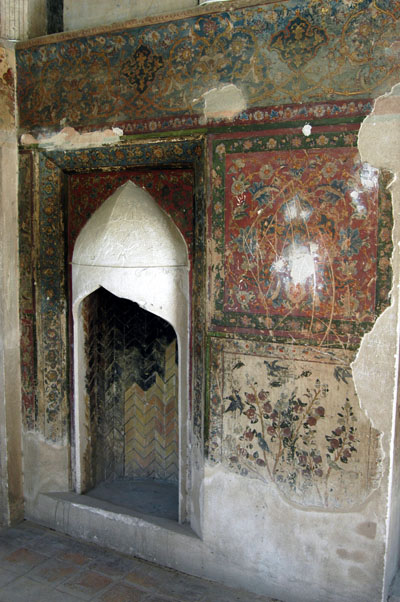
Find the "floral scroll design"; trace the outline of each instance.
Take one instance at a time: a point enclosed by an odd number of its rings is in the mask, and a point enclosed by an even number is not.
[[[305,64],[315,56],[319,48],[328,42],[328,37],[326,33],[323,29],[312,24],[304,18],[298,12],[295,18],[290,21],[284,30],[279,31],[271,37],[270,48],[277,51],[281,57],[288,65],[292,69],[297,70]]]
[[[391,204],[385,193],[385,179],[371,166],[361,163],[356,150],[350,146],[357,139],[353,131],[320,133],[302,139],[294,132],[278,136],[272,132],[247,138],[216,139],[212,176],[213,194],[212,220],[213,226],[213,276],[214,306],[210,321],[215,329],[228,330],[234,327],[253,334],[261,332],[274,341],[286,339],[339,347],[356,348],[363,333],[370,329],[380,311],[387,306],[390,288],[391,220]]]
[[[211,343],[210,415],[208,456],[211,461],[221,463],[230,470],[244,477],[254,478],[268,484],[274,483],[278,490],[285,498],[302,506],[337,510],[351,507],[364,501],[379,483],[381,458],[379,435],[360,408],[351,373],[352,352],[323,353],[318,348],[216,340]]]
[[[293,490],[314,488],[318,495],[319,505],[328,507],[331,472],[340,471],[343,464],[348,464],[357,450],[357,420],[348,397],[344,402],[336,418],[336,423],[325,436],[326,443],[324,448],[317,444],[316,437],[319,423],[324,421],[326,411],[324,400],[329,388],[316,379],[313,387],[299,397],[295,386],[289,395],[283,390],[277,401],[272,401],[268,390],[258,387],[254,382],[242,396],[236,390],[228,398],[229,404],[225,412],[239,412],[246,417],[246,425],[236,445],[236,452],[229,457],[230,465],[236,464],[241,473],[253,472],[255,466],[265,470],[270,480],[279,483],[285,482]],[[278,372],[288,370],[274,359],[273,363],[264,362],[274,379],[270,381],[270,387],[282,387]],[[310,376],[309,371],[304,371],[299,378]]]
[[[128,80],[130,84],[136,86],[139,93],[144,93],[149,85],[154,79],[157,71],[163,67],[164,63],[163,56],[155,55],[146,45],[142,45],[137,48],[133,55],[133,58],[127,61],[123,64],[121,74]]]

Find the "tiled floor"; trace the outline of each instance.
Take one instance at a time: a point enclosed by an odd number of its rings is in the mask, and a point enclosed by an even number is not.
[[[0,602],[75,602],[81,600],[94,600],[104,602],[190,602],[279,602],[267,597],[229,588],[209,581],[193,577],[126,556],[92,545],[78,541],[28,522],[24,522],[16,527],[0,529]]]

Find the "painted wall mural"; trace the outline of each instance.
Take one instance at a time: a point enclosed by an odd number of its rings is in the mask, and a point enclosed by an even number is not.
[[[38,197],[34,197],[35,220],[34,225],[34,248],[29,251],[34,254],[35,272],[34,294],[36,302],[36,323],[37,383],[36,396],[37,410],[36,425],[47,439],[55,441],[67,435],[69,429],[68,392],[68,380],[65,373],[68,351],[66,313],[66,298],[65,249],[59,240],[65,240],[65,226],[62,190],[63,186],[63,175],[60,169],[50,160],[43,155],[38,158],[37,172],[38,176],[37,184],[40,191],[40,204]]]
[[[20,155],[19,168],[19,186],[20,190],[19,197],[19,264],[20,276],[19,287],[20,337],[21,375],[21,389],[23,421],[26,428],[30,430],[34,428],[37,415],[36,393],[37,373],[36,342],[36,307],[34,290],[35,274],[35,268],[31,252],[34,247],[33,194],[33,159],[31,153],[24,153]]]
[[[238,86],[247,100],[248,110],[238,117],[238,123],[257,118],[257,111],[273,105],[371,97],[383,92],[400,79],[399,57],[394,42],[399,39],[400,6],[391,0],[290,0],[284,2],[240,8],[230,11],[181,19],[89,36],[74,37],[69,34],[59,37],[57,41],[39,45],[34,42],[20,44],[18,52],[18,82],[21,123],[23,129],[58,127],[62,120],[71,126],[89,129],[107,123],[122,124],[126,133],[181,129],[203,126],[203,95],[211,89],[229,83]]]
[[[391,300],[392,207],[386,186],[390,177],[361,162],[357,149],[358,125],[371,110],[374,98],[400,79],[398,47],[395,43],[400,37],[400,3],[389,0],[284,0],[278,3],[238,8],[229,11],[77,37],[67,33],[48,43],[25,42],[18,47],[18,84],[22,131],[59,129],[61,121],[80,130],[121,124],[125,134],[169,132],[169,140],[148,138],[132,143],[125,139],[114,146],[63,151],[32,151],[33,164],[25,157],[20,179],[27,192],[21,199],[21,264],[31,284],[22,286],[23,362],[25,425],[57,441],[68,435],[68,408],[65,401],[66,365],[65,325],[67,300],[63,282],[67,270],[60,239],[71,249],[81,227],[102,200],[131,175],[158,199],[185,235],[193,256],[193,417],[196,437],[202,433],[204,386],[208,397],[204,426],[210,459],[239,474],[275,485],[285,498],[300,506],[345,511],[365,501],[379,483],[381,455],[379,435],[361,409],[351,376],[351,363],[362,338]],[[248,105],[232,123],[217,119],[206,123],[203,115],[204,95],[211,89],[230,83],[239,87]],[[181,137],[181,130],[201,128],[207,138],[210,163],[204,164],[204,138]],[[68,180],[68,231],[64,231],[62,189],[63,176]],[[185,206],[186,193],[194,170],[195,213]],[[165,171],[176,180],[179,194],[173,199],[163,180]],[[208,356],[204,375],[204,324],[208,330]],[[207,212],[203,203],[206,172],[210,180]],[[302,133],[302,125],[311,121],[311,132]],[[139,173],[159,167],[157,176]],[[207,254],[204,248],[207,216]],[[35,294],[34,278],[40,282]]]
[[[366,164],[361,164],[356,147],[357,125],[347,125],[313,128],[310,135],[304,136],[300,129],[274,130],[244,135],[218,135],[211,137],[212,169],[212,201],[209,215],[211,282],[210,328],[214,330],[266,335],[269,340],[285,340],[340,347],[356,347],[363,333],[369,329],[382,309],[388,304],[391,282],[390,259],[392,250],[391,237],[391,204],[382,182],[380,190],[378,171]]]
[[[323,350],[315,347],[271,344],[210,338],[210,421],[209,458],[242,475],[274,483],[286,498],[297,504],[339,510],[348,509],[364,501],[379,482],[381,456],[378,433],[360,408],[352,380],[350,364],[353,358],[353,352],[341,350]]]
[[[198,296],[203,289],[204,234],[203,165],[204,142],[195,137],[175,141],[157,141],[75,151],[54,151],[47,154],[37,150],[22,151],[20,159],[19,225],[20,229],[20,303],[22,394],[24,429],[38,431],[47,439],[59,442],[68,440],[71,415],[70,410],[68,356],[68,261],[71,257],[73,243],[81,228],[100,203],[127,179],[132,178],[140,185],[145,185],[166,211],[170,213],[186,238],[192,259],[194,302],[197,307],[193,324],[193,363],[203,365],[203,346],[204,310]],[[194,387],[200,391],[192,408],[198,436],[202,419],[203,380],[197,368]]]

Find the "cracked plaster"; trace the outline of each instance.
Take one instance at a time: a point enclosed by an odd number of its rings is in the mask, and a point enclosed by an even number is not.
[[[387,492],[384,499],[386,508],[385,565],[382,594],[385,600],[391,582],[397,570],[400,551],[399,543],[400,523],[400,502],[396,493],[400,479],[400,464],[396,452],[400,443],[400,435],[397,423],[398,372],[400,331],[399,312],[399,290],[400,258],[399,254],[400,234],[399,209],[400,195],[399,175],[400,169],[400,151],[398,143],[400,131],[400,84],[396,84],[390,92],[376,99],[372,113],[363,122],[359,133],[358,146],[362,159],[377,168],[390,170],[394,176],[389,186],[392,197],[394,223],[392,236],[394,245],[392,260],[393,276],[393,285],[391,293],[391,304],[377,320],[372,330],[363,337],[358,354],[352,365],[354,381],[361,405],[374,426],[382,433],[381,442],[385,456],[383,462],[384,477],[388,479],[388,485],[383,487]]]
[[[49,150],[62,148],[67,149],[75,149],[91,147],[95,147],[106,144],[114,144],[119,142],[123,132],[120,128],[105,129],[105,130],[81,133],[71,127],[64,127],[61,131],[56,134],[47,135],[43,134],[36,137],[30,134],[23,134],[21,137],[21,145],[39,145],[40,148],[44,148]]]

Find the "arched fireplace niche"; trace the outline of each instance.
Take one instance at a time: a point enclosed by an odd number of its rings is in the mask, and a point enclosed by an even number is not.
[[[147,496],[149,491],[158,496],[167,493],[167,517],[174,515],[183,523],[187,518],[188,443],[189,285],[189,262],[186,244],[182,235],[171,219],[145,190],[128,181],[111,195],[92,216],[77,238],[72,259],[72,306],[74,325],[74,382],[75,488],[77,492],[104,491],[104,484],[116,483],[111,501],[118,504],[118,495],[126,496],[125,481],[133,492],[132,483]],[[149,513],[155,513],[159,500],[149,500]],[[176,511],[170,507],[176,497]],[[147,513],[142,501],[141,511]]]

